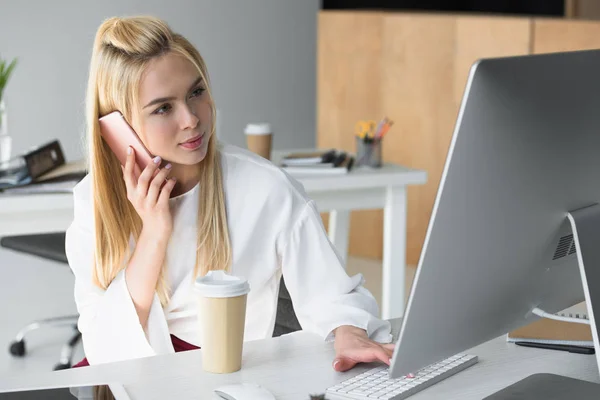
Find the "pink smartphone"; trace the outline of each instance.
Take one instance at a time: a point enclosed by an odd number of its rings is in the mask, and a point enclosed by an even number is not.
[[[130,145],[135,151],[136,166],[134,168],[135,176],[139,176],[146,166],[151,162],[153,158],[136,133],[119,111],[114,111],[100,118],[99,122],[102,136],[111,149],[115,154],[123,166],[125,165],[127,156],[127,149]]]

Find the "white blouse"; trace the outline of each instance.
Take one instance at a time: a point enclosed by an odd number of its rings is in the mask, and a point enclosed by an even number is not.
[[[373,340],[384,343],[391,341],[389,322],[377,318],[378,306],[373,296],[362,285],[364,281],[362,275],[348,276],[340,258],[327,236],[315,203],[308,198],[301,184],[270,162],[246,150],[229,145],[222,145],[221,152],[226,208],[232,251],[231,274],[248,279],[251,290],[248,296],[244,341],[271,337],[274,329],[280,279],[283,274],[299,322],[304,330],[316,333],[326,340],[333,339],[332,331],[343,324],[363,328]],[[145,330],[141,325],[124,278],[124,270],[119,273],[105,291],[92,283],[94,240],[91,182],[88,175],[74,188],[74,220],[66,233],[66,254],[75,278],[74,296],[79,314],[78,328],[82,334],[85,355],[91,365],[174,352],[170,334],[195,345],[202,346],[198,335],[195,296],[193,288],[197,237],[196,226],[199,197],[202,193],[199,185],[182,195],[169,199],[173,220],[173,232],[168,245],[164,267],[168,272],[172,296],[168,305],[164,309],[155,293]]]

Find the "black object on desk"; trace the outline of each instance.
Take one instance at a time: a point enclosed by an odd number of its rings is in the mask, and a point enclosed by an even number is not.
[[[58,140],[53,140],[53,141],[38,147],[32,150],[23,156],[26,165],[29,172],[29,176],[34,180],[44,174],[66,163],[62,149]]]
[[[342,151],[336,156],[332,162],[334,167],[338,167],[346,160],[347,156],[347,154],[346,153]]]
[[[35,148],[24,154],[16,157],[10,160],[0,168],[0,189],[10,188],[29,184],[35,182],[45,174],[57,169],[65,164],[65,159],[62,149],[57,139]]]
[[[566,351],[573,353],[592,355],[595,354],[595,349],[590,347],[571,345],[560,344],[544,343],[527,342],[519,341],[514,343],[520,346],[527,347],[544,349]]]
[[[483,399],[484,400],[504,400],[527,399],[562,400],[568,399],[585,400],[597,400],[600,389],[599,384],[560,375],[545,373],[537,373],[529,376]]]

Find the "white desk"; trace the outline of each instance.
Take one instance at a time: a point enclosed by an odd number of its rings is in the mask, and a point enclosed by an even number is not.
[[[245,343],[242,370],[233,374],[219,375],[204,373],[201,368],[202,358],[201,350],[57,372],[0,378],[0,390],[10,390],[40,386],[87,384],[114,381],[122,383],[133,400],[172,399],[217,399],[212,392],[217,387],[228,383],[249,382],[258,383],[272,392],[278,400],[308,400],[308,395],[322,393],[329,387],[359,373],[372,366],[361,365],[346,373],[336,373],[331,366],[334,355],[333,343],[325,343],[319,338],[310,334],[300,332],[278,338]],[[479,363],[413,396],[409,400],[433,400],[446,399],[479,400],[529,375],[541,372],[554,373],[594,382],[600,382],[594,356],[573,354],[565,352],[524,348],[508,343],[501,337],[470,350],[469,353],[479,356]],[[396,320],[394,326],[397,331],[400,321]]]
[[[404,310],[406,263],[406,186],[414,184],[425,184],[427,177],[426,172],[397,165],[386,165],[379,169],[353,169],[348,175],[336,176],[310,176],[296,177],[304,186],[309,196],[316,201],[319,210],[323,212],[330,211],[329,236],[342,258],[347,259],[350,218],[350,210],[384,209],[384,248],[381,317],[386,318],[402,317]],[[66,230],[73,217],[72,198],[70,194],[41,194],[39,195],[0,195],[0,237],[8,235],[41,233]],[[277,163],[284,151],[274,152],[273,160]]]
[[[46,194],[10,195],[0,193],[0,237],[9,235],[30,234],[53,232],[63,231],[67,229],[73,218],[73,200],[71,194]]]

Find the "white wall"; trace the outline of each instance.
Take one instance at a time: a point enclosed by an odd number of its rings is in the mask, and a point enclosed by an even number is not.
[[[84,151],[81,140],[84,130],[84,102],[89,60],[95,32],[102,20],[113,15],[151,14],[166,20],[174,30],[183,34],[196,46],[207,62],[217,105],[221,113],[221,139],[233,144],[244,145],[243,127],[247,122],[270,121],[276,134],[274,148],[309,147],[315,145],[316,18],[320,0],[79,0],[0,0],[0,55],[4,58],[19,57],[19,64],[5,92],[10,133],[13,138],[13,154],[55,138],[60,140],[68,160],[81,157]]]

